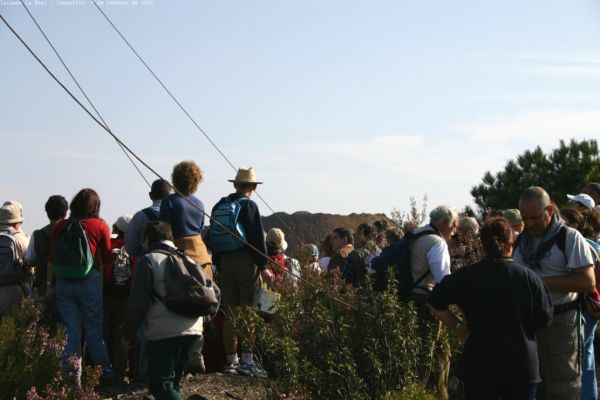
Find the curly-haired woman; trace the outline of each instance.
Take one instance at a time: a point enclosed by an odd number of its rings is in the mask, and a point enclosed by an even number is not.
[[[196,261],[208,276],[212,278],[211,258],[203,241],[201,235],[205,220],[204,206],[201,200],[194,196],[203,177],[200,167],[193,161],[182,161],[174,166],[172,174],[172,183],[177,193],[170,194],[162,200],[160,210],[160,220],[169,223],[172,229],[175,245]]]

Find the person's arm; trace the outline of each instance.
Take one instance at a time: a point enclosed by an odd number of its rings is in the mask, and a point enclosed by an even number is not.
[[[151,261],[149,257],[143,257],[138,260],[135,268],[136,272],[133,276],[132,282],[125,313],[123,327],[123,339],[131,344],[135,339],[138,328],[145,318],[150,304],[153,288],[153,279],[151,265]]]
[[[447,309],[443,310],[438,310],[429,304],[427,304],[428,307],[433,316],[439,320],[451,330],[456,332],[457,336],[463,340],[467,339],[469,335],[469,331],[467,325]]]
[[[35,230],[31,237],[25,253],[24,260],[28,265],[35,265],[35,263],[37,256],[35,250],[35,238],[37,230],[36,232]]]
[[[547,286],[543,282],[537,275],[531,274],[531,281],[530,285],[533,289],[531,295],[532,295],[533,313],[534,325],[536,329],[541,329],[547,327],[551,324],[553,317],[553,309],[552,298]]]
[[[261,255],[253,249],[248,249],[251,251],[254,262],[261,271],[267,269],[267,259],[262,255],[267,253],[265,240],[262,223],[259,210],[256,204],[250,200],[246,200],[240,213],[240,221],[245,230],[247,242],[253,246],[262,253]]]
[[[124,245],[125,249],[129,255],[134,256],[140,255],[142,249],[140,241],[142,237],[141,229],[143,220],[147,218],[143,212],[137,212],[133,217],[129,224],[125,233],[124,241]]]
[[[104,220],[100,220],[102,224],[100,241],[98,243],[96,252],[98,261],[103,265],[111,262],[112,255],[111,251],[111,247],[110,230],[107,224]]]
[[[573,269],[570,275],[555,277],[548,277],[542,278],[543,281],[551,291],[564,292],[564,293],[575,292],[587,293],[592,291],[595,286],[595,280],[594,271],[592,265],[588,265],[581,268]]]
[[[446,242],[442,240],[435,243],[429,251],[428,250],[427,257],[430,271],[436,283],[440,283],[445,276],[450,274],[450,258]]]

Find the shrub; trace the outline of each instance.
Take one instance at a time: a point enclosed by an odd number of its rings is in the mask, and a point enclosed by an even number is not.
[[[333,399],[347,398],[356,399],[379,399],[402,388],[418,387],[423,378],[423,368],[429,344],[419,333],[416,311],[412,305],[399,302],[395,284],[389,284],[386,292],[378,294],[373,292],[368,281],[365,288],[353,288],[344,284],[338,277],[308,277],[296,287],[285,282],[276,289],[283,295],[275,317],[269,324],[260,318],[254,310],[250,309],[234,324],[238,332],[247,329],[249,324],[255,325],[256,343],[256,352],[271,377],[276,378],[278,392],[306,398]]]
[[[22,302],[21,308],[11,315],[3,317],[0,322],[0,381],[0,393],[10,398],[35,400],[48,399],[52,400],[65,399],[100,399],[92,388],[97,384],[99,376],[99,369],[86,369],[86,385],[82,388],[77,388],[64,382],[60,367],[60,362],[65,343],[64,332],[60,329],[54,337],[50,335],[49,328],[40,322],[44,306],[29,299]]]

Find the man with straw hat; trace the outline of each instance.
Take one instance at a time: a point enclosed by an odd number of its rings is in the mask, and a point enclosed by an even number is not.
[[[30,275],[23,265],[23,259],[29,243],[29,239],[20,229],[21,225],[24,220],[22,213],[22,208],[20,204],[15,202],[6,202],[0,209],[0,317],[5,315],[12,309],[18,307],[24,295],[29,295],[30,289],[24,282],[25,276]]]
[[[271,271],[267,268],[266,247],[264,233],[258,205],[249,198],[261,182],[258,182],[254,168],[238,168],[235,179],[228,181],[234,184],[235,192],[221,199],[213,208],[211,215],[211,227],[209,231],[209,245],[213,254],[213,262],[218,266],[223,309],[226,315],[223,328],[223,338],[226,354],[226,365],[223,372],[262,377],[266,376],[265,371],[254,363],[252,349],[254,343],[253,332],[247,332],[242,343],[242,358],[240,363],[237,353],[238,338],[233,333],[233,319],[239,315],[242,306],[252,306],[257,288],[259,274],[266,282],[271,282],[273,278]],[[232,225],[226,225],[228,220]],[[236,235],[232,235],[232,230]]]

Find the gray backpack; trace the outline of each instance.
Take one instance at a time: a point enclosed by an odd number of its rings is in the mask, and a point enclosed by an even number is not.
[[[170,311],[183,316],[191,318],[196,318],[208,316],[213,318],[218,310],[220,302],[220,290],[212,279],[208,278],[197,264],[183,253],[183,251],[176,249],[169,251],[161,249],[151,251],[164,254],[168,256],[170,261],[165,270],[165,283],[166,293],[164,298],[154,291],[153,295],[165,305]]]
[[[17,243],[14,237],[15,232],[11,231],[2,231],[0,234],[0,285],[9,285],[19,283],[22,281],[25,275],[23,260],[19,257],[17,249]]]

